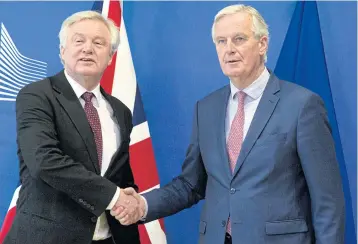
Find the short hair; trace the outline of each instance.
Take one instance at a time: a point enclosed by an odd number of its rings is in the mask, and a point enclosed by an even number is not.
[[[225,16],[230,15],[241,12],[249,14],[252,18],[252,30],[256,39],[259,39],[264,36],[267,36],[268,42],[269,40],[269,33],[268,26],[261,14],[254,8],[248,5],[238,4],[236,5],[231,5],[226,7],[222,9],[216,14],[212,27],[212,38],[214,42],[215,40],[215,25],[219,20]],[[265,52],[265,58],[264,56],[265,63],[267,60],[267,55]]]
[[[59,47],[65,47],[65,45],[67,37],[67,32],[69,27],[74,24],[83,20],[97,20],[102,22],[106,25],[110,32],[111,42],[111,52],[112,54],[116,52],[117,51],[120,40],[119,33],[119,29],[111,19],[105,17],[99,13],[95,11],[81,11],[76,13],[75,13],[70,16],[64,20],[62,24],[61,29],[59,33],[59,38],[60,42]]]

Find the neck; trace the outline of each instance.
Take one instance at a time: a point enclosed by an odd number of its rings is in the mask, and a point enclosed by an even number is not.
[[[265,65],[263,64],[258,67],[260,68],[255,69],[251,72],[245,77],[238,77],[240,76],[234,77],[230,77],[230,79],[235,86],[240,90],[242,90],[249,86],[250,85],[261,75],[265,68]]]

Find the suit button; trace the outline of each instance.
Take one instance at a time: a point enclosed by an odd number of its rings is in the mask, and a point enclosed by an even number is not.
[[[221,223],[222,227],[225,227],[226,225],[226,221],[224,219]]]
[[[98,222],[97,221],[97,217],[91,217],[91,221],[94,223]]]
[[[231,188],[230,191],[231,194],[233,194],[237,191],[236,190],[235,188]]]
[[[89,208],[93,211],[94,211],[94,207],[92,206]]]
[[[79,199],[79,202],[82,203],[83,203],[83,199]]]

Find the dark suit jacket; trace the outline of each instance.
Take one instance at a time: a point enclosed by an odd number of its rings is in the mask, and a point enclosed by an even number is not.
[[[73,244],[87,244],[91,243],[97,219],[105,210],[114,195],[117,186],[122,188],[129,187],[136,188],[129,162],[129,149],[130,135],[132,128],[132,118],[130,110],[117,99],[107,94],[101,89],[102,94],[112,107],[120,128],[121,144],[111,160],[109,167],[104,177],[100,176],[98,161],[94,137],[84,111],[72,88],[65,77],[64,72],[60,72],[56,75],[28,85],[21,90],[17,97],[16,108],[18,155],[20,163],[20,176],[22,185],[17,204],[17,213],[12,226],[3,244]],[[137,225],[126,227],[121,225],[106,211],[107,217],[114,240],[121,244],[129,244],[140,243]]]
[[[320,97],[310,91],[292,83],[280,80],[272,74],[263,94],[245,139],[233,174],[231,172],[226,148],[225,127],[226,109],[231,87],[227,86],[214,92],[198,102],[195,109],[192,135],[181,175],[166,186],[144,194],[148,202],[147,221],[170,215],[190,206],[205,198],[199,226],[199,242],[203,244],[223,244],[229,213],[231,221],[233,244],[344,244],[344,200],[341,179],[335,153],[334,144],[325,108]]]

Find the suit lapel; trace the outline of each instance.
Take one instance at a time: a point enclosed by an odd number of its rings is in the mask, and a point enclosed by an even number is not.
[[[237,174],[256,141],[265,127],[275,109],[277,104],[279,100],[279,90],[280,90],[278,78],[272,74],[271,74],[270,78],[267,84],[254,116],[245,139],[243,143],[233,175],[233,178]]]
[[[63,71],[62,71],[51,79],[52,85],[55,91],[55,95],[57,99],[66,112],[78,131],[83,141],[86,146],[91,159],[97,174],[100,174],[97,152],[94,138],[93,133],[88,122],[86,115],[79,100],[76,95],[66,78]]]
[[[213,120],[217,119],[219,121],[215,122],[219,125],[218,126],[214,125],[213,128],[217,128],[217,138],[219,138],[219,148],[220,148],[219,152],[221,153],[222,161],[224,163],[225,171],[230,180],[232,176],[232,172],[231,172],[229,160],[227,152],[226,135],[225,125],[226,117],[227,105],[230,93],[230,86],[226,86],[223,90],[219,98],[221,100],[216,104],[218,104],[219,108],[213,108],[213,109],[218,111],[218,116]]]

